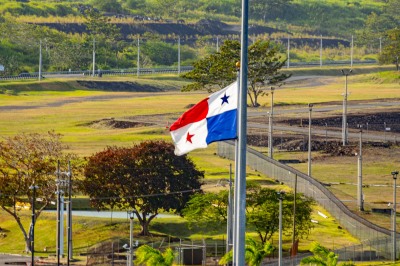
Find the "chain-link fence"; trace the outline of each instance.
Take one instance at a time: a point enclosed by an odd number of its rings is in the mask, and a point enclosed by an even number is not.
[[[390,259],[392,251],[391,237],[392,231],[377,225],[353,213],[332,193],[321,183],[305,174],[291,167],[274,160],[248,147],[247,152],[247,164],[254,169],[293,188],[297,178],[297,192],[312,197],[332,215],[340,224],[343,227],[363,243],[359,246],[354,246],[353,249],[338,250],[341,260],[353,260],[368,259],[375,260],[379,258],[383,258]],[[234,141],[218,142],[218,155],[233,160],[235,157]],[[397,247],[400,247],[398,242]]]

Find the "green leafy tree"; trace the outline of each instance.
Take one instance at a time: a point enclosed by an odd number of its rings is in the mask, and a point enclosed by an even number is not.
[[[182,91],[198,90],[205,89],[210,92],[214,90],[223,88],[235,80],[237,76],[236,62],[240,62],[240,43],[237,41],[226,41],[222,46],[220,52],[210,55],[205,58],[195,62],[193,70],[184,74],[183,77],[193,80],[195,82],[183,87]],[[267,85],[279,85],[291,75],[279,72],[286,60],[283,60],[279,54],[279,50],[276,45],[269,41],[261,41],[259,40],[248,47],[248,93],[253,107],[259,106],[258,97],[263,95]]]
[[[246,208],[247,218],[247,223],[253,227],[254,227],[262,243],[264,243],[271,239],[272,235],[279,231],[279,220],[275,217],[279,217],[279,196],[276,190],[268,188],[262,188],[259,186],[253,186],[247,196]],[[302,238],[308,235],[312,225],[311,220],[312,206],[314,202],[312,198],[296,195],[296,215],[295,219],[296,223],[295,239]],[[283,225],[283,229],[286,234],[292,235],[293,211],[293,206],[294,194],[290,192],[284,195],[282,215]]]
[[[172,249],[171,248],[167,248],[163,253],[156,249],[147,245],[141,245],[136,251],[136,257],[135,264],[139,265],[143,265],[144,264],[148,266],[169,266],[173,265],[174,260],[175,256]]]
[[[194,226],[208,230],[215,229],[219,228],[226,223],[227,219],[227,214],[228,190],[222,190],[217,193],[206,192],[208,193],[197,193],[191,197],[183,211],[182,214],[187,220],[190,228],[194,227]]]
[[[246,263],[250,266],[258,266],[262,264],[263,259],[269,255],[273,252],[274,248],[270,242],[267,242],[263,244],[257,242],[253,239],[252,238],[248,238],[247,240],[246,238],[245,251],[245,259]],[[219,262],[220,265],[227,265],[228,263],[233,261],[233,250],[231,250],[223,256]]]
[[[394,28],[396,29],[388,30],[386,33],[386,43],[379,57],[379,62],[382,63],[394,63],[398,72],[399,68],[400,46],[400,28]]]
[[[132,209],[136,215],[142,228],[141,235],[149,235],[149,223],[162,211],[180,213],[186,203],[196,190],[199,190],[204,173],[196,169],[194,163],[186,156],[175,156],[173,144],[162,141],[148,141],[129,147],[110,147],[89,157],[84,172],[85,177],[81,185],[83,192],[90,196],[92,205],[99,209],[112,208],[116,206]]]
[[[31,241],[29,229],[25,228],[25,222],[21,215],[19,204],[24,203],[30,206],[33,199],[33,190],[29,188],[34,184],[38,187],[36,191],[36,197],[42,199],[35,212],[35,220],[36,222],[42,212],[50,203],[54,198],[56,189],[55,178],[54,174],[56,170],[58,160],[64,164],[70,159],[77,158],[73,155],[63,153],[66,148],[61,142],[61,135],[53,132],[49,132],[46,134],[40,134],[36,133],[26,134],[21,134],[7,138],[0,142],[0,207],[7,213],[12,216],[20,229],[23,235],[25,242],[25,252],[31,251]]]
[[[279,229],[279,222],[277,218],[279,215],[279,198],[276,190],[268,188],[263,188],[257,184],[252,183],[247,186],[246,215],[246,223],[256,231],[262,244],[265,244]],[[217,194],[210,193],[198,194],[193,196],[186,206],[182,213],[189,222],[190,226],[195,225],[199,227],[208,229],[217,228],[226,223],[227,219],[226,213],[227,213],[228,192],[224,191]],[[295,238],[297,239],[306,237],[309,233],[312,226],[311,220],[312,206],[314,202],[311,198],[299,195],[296,195],[296,225]],[[293,193],[286,193],[283,202],[283,227],[285,234],[292,235],[293,211],[293,203],[294,197]]]
[[[320,244],[318,242],[312,242],[311,247],[310,251],[315,255],[308,257],[307,257],[301,260],[301,265],[307,265],[328,266],[334,266],[338,265],[338,255],[324,247]],[[340,263],[341,266],[354,266],[355,264],[351,262]]]

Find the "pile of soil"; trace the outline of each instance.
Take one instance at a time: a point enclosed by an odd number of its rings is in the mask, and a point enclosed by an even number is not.
[[[154,86],[136,83],[137,82],[111,82],[103,81],[81,80],[77,80],[78,84],[87,88],[91,89],[107,91],[111,91],[142,92],[161,92],[165,91],[164,89]]]
[[[84,126],[88,126],[93,128],[106,129],[121,129],[132,128],[148,126],[152,126],[154,124],[149,123],[137,122],[131,121],[117,120],[113,118],[106,118],[99,120],[93,121],[84,125]]]

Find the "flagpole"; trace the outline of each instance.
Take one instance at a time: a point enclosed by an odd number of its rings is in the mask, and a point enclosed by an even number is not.
[[[240,89],[238,103],[239,108],[238,121],[238,152],[237,156],[238,162],[238,168],[237,183],[234,184],[237,186],[237,195],[235,195],[236,200],[235,205],[235,218],[236,223],[235,224],[236,228],[234,254],[234,265],[240,266],[245,265],[245,232],[246,228],[245,223],[246,215],[245,217],[246,197],[246,150],[247,138],[246,134],[247,128],[247,73],[248,60],[247,58],[248,42],[248,0],[242,0],[242,14],[241,37],[241,51],[240,74]]]

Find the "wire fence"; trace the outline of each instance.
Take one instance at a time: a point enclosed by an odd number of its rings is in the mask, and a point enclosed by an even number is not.
[[[339,250],[340,260],[353,260],[368,259],[375,260],[379,258],[391,259],[392,250],[391,237],[392,231],[377,225],[351,212],[341,200],[340,200],[321,183],[307,175],[291,167],[274,160],[248,147],[247,152],[247,165],[256,170],[293,188],[294,188],[297,174],[297,192],[313,198],[333,216],[340,224],[344,228],[363,243],[359,246],[354,246],[353,249],[349,248],[343,250]],[[218,142],[218,155],[234,161],[235,155],[235,148],[234,142],[230,141]],[[397,247],[400,247],[398,242]]]

